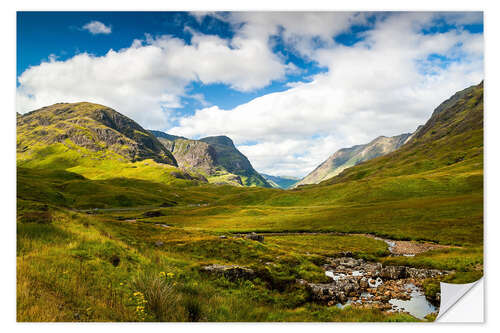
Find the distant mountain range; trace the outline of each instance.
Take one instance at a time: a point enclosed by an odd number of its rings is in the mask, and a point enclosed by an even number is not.
[[[343,148],[337,151],[305,177],[301,180],[295,183],[293,187],[308,184],[316,184],[340,174],[343,170],[373,158],[385,155],[397,149],[408,141],[412,135],[410,132],[396,136],[390,137],[380,136],[368,143],[369,144],[358,145],[348,148]]]
[[[261,174],[268,182],[272,187],[276,188],[287,189],[291,187],[301,179],[297,177],[283,176],[274,176],[261,173]]]

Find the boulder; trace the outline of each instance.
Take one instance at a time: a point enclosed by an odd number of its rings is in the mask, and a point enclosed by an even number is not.
[[[359,280],[359,287],[364,290],[366,290],[369,286],[367,279],[364,277]]]
[[[144,217],[157,217],[164,216],[164,215],[161,211],[157,210],[155,211],[148,211],[143,214]]]
[[[384,266],[380,271],[380,277],[386,280],[393,280],[397,279],[406,278],[407,276],[407,271],[405,266]]]
[[[223,276],[229,280],[244,279],[252,279],[256,277],[254,270],[245,267],[234,265],[225,265],[214,264],[202,267],[201,271],[207,273],[216,275]]]
[[[264,237],[263,235],[259,235],[254,232],[251,233],[244,236],[246,237],[244,238],[257,241],[262,242],[264,241]]]
[[[415,279],[421,279],[432,278],[444,274],[440,271],[435,269],[424,269],[412,268],[408,268],[407,271],[408,277]]]

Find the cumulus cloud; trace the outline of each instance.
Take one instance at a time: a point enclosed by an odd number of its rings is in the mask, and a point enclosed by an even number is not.
[[[337,149],[368,142],[380,135],[390,136],[413,131],[417,125],[425,122],[436,106],[456,91],[483,80],[482,35],[475,35],[459,29],[444,33],[426,34],[422,32],[435,18],[432,13],[424,14],[409,13],[390,16],[378,21],[373,29],[364,34],[364,40],[351,47],[336,45],[309,51],[310,57],[329,69],[327,73],[316,75],[311,83],[296,83],[287,91],[265,95],[230,110],[223,110],[215,106],[199,110],[193,116],[181,119],[178,127],[172,128],[170,132],[194,137],[225,134],[231,136],[254,164],[259,171],[274,174],[285,171],[289,174],[302,175],[308,173]],[[246,144],[257,141],[255,145]]]
[[[96,56],[85,53],[79,54],[67,60],[59,61],[53,57],[37,66],[30,67],[18,77],[19,86],[17,90],[17,111],[22,113],[61,101],[72,102],[85,100],[108,105],[135,119],[145,126],[156,128],[164,128],[169,126],[169,116],[174,108],[181,108],[181,98],[186,95],[185,87],[192,81],[199,81],[205,84],[216,83],[224,83],[237,90],[248,91],[266,86],[273,80],[282,78],[289,69],[294,70],[293,66],[286,64],[261,41],[238,38],[227,40],[214,36],[194,34],[189,45],[183,40],[167,36],[155,38],[148,36],[143,40],[135,40],[129,48],[117,51],[111,50],[103,56]],[[192,96],[199,99],[199,95]]]
[[[173,134],[196,138],[211,135],[229,135],[258,171],[273,174],[304,176],[339,148],[368,142],[380,135],[390,136],[412,131],[427,120],[434,108],[456,91],[483,80],[483,34],[472,34],[463,29],[462,25],[482,22],[482,13],[380,13],[376,14],[350,13],[269,13],[235,12],[230,14],[196,13],[199,20],[205,15],[213,15],[231,24],[235,36],[226,39],[193,31],[190,43],[170,36],[147,37],[133,42],[131,47],[99,56],[83,53],[63,61],[54,58],[28,69],[18,78],[17,109],[21,113],[61,101],[72,102],[86,100],[110,106],[131,117],[146,127],[166,130]],[[307,82],[288,83],[289,90],[265,95],[227,111],[216,105],[209,106],[202,95],[185,91],[193,80],[204,84],[223,83],[235,90],[246,92],[268,86],[272,81],[284,79],[288,73],[298,74],[300,70],[292,63],[287,63],[281,54],[273,52],[273,37],[278,36],[284,47],[328,70],[310,77]],[[333,37],[350,31],[351,25],[365,25],[371,28],[357,35],[363,39],[350,47],[337,44]],[[192,115],[179,118],[177,126],[172,127],[185,96],[202,102],[203,107]],[[456,29],[443,33],[428,33],[430,27],[443,22],[456,25]]]
[[[257,40],[266,44],[270,36],[280,36],[285,44],[290,48],[304,56],[308,56],[319,44],[323,47],[328,46],[333,44],[332,37],[340,33],[348,31],[352,25],[360,25],[367,24],[367,14],[363,13],[347,12],[233,12],[228,15],[213,13],[200,13],[196,14],[198,18],[208,15],[215,15],[220,19],[228,22],[235,28],[237,38],[252,40]]]
[[[92,34],[110,34],[112,31],[111,26],[107,26],[103,23],[98,21],[91,21],[83,26],[81,29],[86,30]]]

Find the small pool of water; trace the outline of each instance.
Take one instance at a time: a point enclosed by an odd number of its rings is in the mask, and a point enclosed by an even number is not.
[[[331,278],[335,281],[337,281],[342,278],[346,277],[347,275],[343,273],[336,273],[333,271],[327,271],[326,270],[325,275]]]
[[[388,250],[392,253],[393,253],[393,248],[396,246],[396,242],[384,239],[384,240],[388,246]]]
[[[369,280],[368,281],[369,286],[372,288],[376,288],[381,285],[383,284],[383,280],[379,277],[378,276],[374,283],[370,281],[372,280],[371,279]]]
[[[425,297],[425,296],[414,284],[409,284],[404,286],[411,289],[410,299],[408,300],[390,299],[389,303],[394,306],[392,311],[396,311],[400,310],[405,311],[417,318],[424,319],[427,315],[436,311],[436,307],[429,302]]]
[[[325,271],[325,275],[332,278],[336,281],[340,279],[348,276],[363,276],[364,274],[364,272],[360,271],[352,271],[352,274],[349,275],[344,273],[337,273],[333,271]]]
[[[363,272],[361,271],[354,270],[353,272],[352,270],[352,276],[363,276]]]

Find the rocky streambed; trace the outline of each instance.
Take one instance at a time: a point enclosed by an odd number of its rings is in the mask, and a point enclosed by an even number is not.
[[[406,241],[396,240],[378,237],[370,234],[358,234],[360,235],[378,240],[384,241],[388,245],[388,249],[392,256],[412,256],[429,251],[438,249],[451,248],[451,246],[443,245],[427,242]]]
[[[421,269],[402,266],[384,266],[380,263],[366,261],[362,259],[357,259],[350,257],[341,257],[339,258],[331,258],[328,263],[324,265],[325,274],[332,279],[330,283],[310,283],[304,280],[297,280],[298,283],[304,285],[310,290],[313,300],[333,306],[342,307],[348,305],[360,307],[374,307],[389,311],[400,311],[407,312],[420,319],[424,319],[425,316],[438,310],[436,306],[426,299],[422,291],[422,283],[424,279],[437,277],[448,273],[448,272],[431,269]],[[433,300],[435,304],[439,304],[439,294],[437,299]]]

